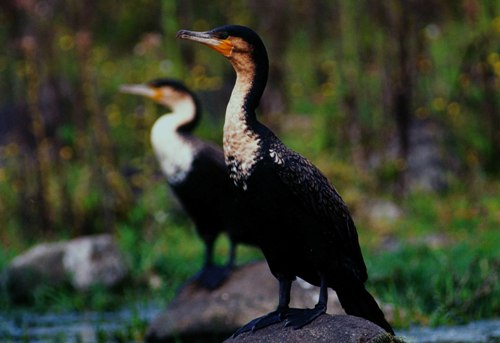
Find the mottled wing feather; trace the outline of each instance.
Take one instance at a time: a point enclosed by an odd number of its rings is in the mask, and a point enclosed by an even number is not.
[[[364,263],[358,241],[356,229],[346,205],[338,193],[323,174],[310,162],[297,153],[287,148],[278,142],[271,147],[278,155],[281,159],[281,163],[277,163],[277,173],[281,180],[302,203],[306,211],[318,218],[324,223],[328,231],[326,234],[332,235],[333,241],[338,242],[337,246],[342,247],[358,272],[358,277],[364,281],[367,279],[366,267]]]

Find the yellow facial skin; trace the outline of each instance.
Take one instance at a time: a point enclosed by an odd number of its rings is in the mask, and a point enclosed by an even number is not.
[[[230,57],[232,53],[234,47],[230,39],[228,38],[223,40],[219,40],[219,43],[216,45],[207,45],[211,48],[220,53],[226,57]]]

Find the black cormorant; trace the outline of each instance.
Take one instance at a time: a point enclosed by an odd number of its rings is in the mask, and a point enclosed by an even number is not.
[[[225,280],[234,265],[236,248],[236,242],[241,240],[234,200],[234,187],[229,177],[222,150],[213,144],[204,141],[191,134],[200,119],[201,107],[197,98],[184,84],[178,81],[169,79],[157,79],[146,84],[124,85],[120,88],[122,92],[145,96],[171,109],[172,113],[167,113],[156,120],[151,130],[151,142],[156,156],[162,170],[171,188],[190,217],[194,222],[197,232],[204,242],[205,246],[204,265],[195,277],[200,285],[208,289],[215,289]],[[213,259],[214,243],[219,234],[223,231],[227,232],[230,239],[230,250],[227,264],[222,267],[214,264]]]
[[[335,290],[346,313],[368,319],[393,334],[393,330],[374,299],[365,288],[364,283],[367,279],[367,272],[360,248],[356,229],[348,209],[336,190],[319,170],[306,159],[288,148],[265,126],[257,120],[255,112],[265,87],[268,75],[268,56],[264,45],[259,36],[251,29],[241,26],[230,25],[217,28],[207,32],[179,31],[177,37],[205,44],[228,58],[236,72],[236,80],[226,112],[223,144],[226,163],[238,191],[238,199],[245,206],[248,217],[245,221],[252,221],[253,235],[265,256],[271,271],[279,282],[279,303],[276,310],[247,324],[234,334],[258,329],[283,320],[285,325],[300,328],[326,312],[328,286]],[[291,284],[297,276],[320,288],[319,300],[314,309],[289,309]]]

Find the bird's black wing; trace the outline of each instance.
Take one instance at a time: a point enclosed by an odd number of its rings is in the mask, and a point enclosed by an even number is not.
[[[342,249],[359,278],[364,282],[367,278],[367,273],[360,248],[356,229],[348,209],[346,205],[338,193],[323,174],[309,161],[297,153],[287,148],[279,140],[270,146],[269,154],[276,166],[278,176],[293,194],[301,201],[305,211],[321,221],[326,229],[325,234],[335,242],[335,246]]]
[[[208,165],[212,165],[217,168],[224,171],[224,177],[227,173],[227,168],[225,164],[224,155],[222,149],[216,145],[205,141],[202,141],[196,154],[196,157],[202,161],[209,161]]]
[[[226,201],[225,198],[229,198],[232,191],[232,183],[226,166],[222,149],[215,145],[209,142],[199,140],[196,143],[196,151],[190,175],[197,178],[199,196],[212,199],[211,201],[223,200]]]

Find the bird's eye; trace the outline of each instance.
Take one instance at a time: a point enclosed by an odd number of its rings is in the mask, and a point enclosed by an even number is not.
[[[229,36],[228,32],[220,32],[218,36],[219,36],[220,39],[227,39]]]

